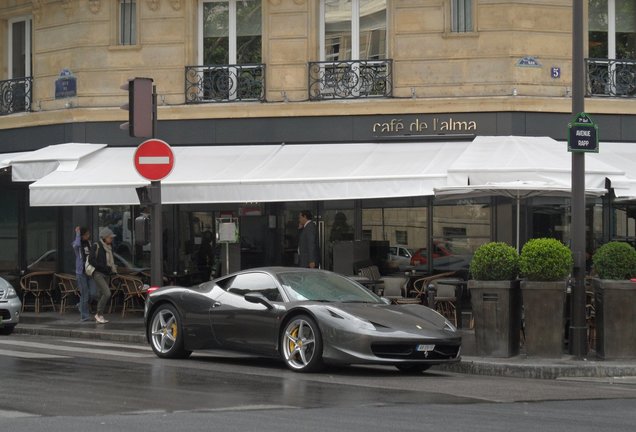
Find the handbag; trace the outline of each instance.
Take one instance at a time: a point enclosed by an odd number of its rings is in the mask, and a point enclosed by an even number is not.
[[[96,268],[89,263],[89,258],[87,255],[86,260],[84,266],[85,272],[88,276],[92,276]]]
[[[95,271],[96,270],[94,266],[89,263],[89,259],[90,253],[86,257],[86,259],[84,265],[85,272],[88,276],[92,276]],[[95,253],[96,255],[99,248],[99,244],[97,242],[96,245]]]

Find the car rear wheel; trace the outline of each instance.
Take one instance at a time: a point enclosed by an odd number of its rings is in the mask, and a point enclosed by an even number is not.
[[[300,315],[293,318],[286,326],[281,336],[281,343],[284,359],[287,365],[291,370],[299,372],[310,372],[319,370],[323,367],[322,354],[322,339],[320,331],[314,319],[306,315]]]
[[[192,352],[184,349],[183,335],[181,318],[177,310],[171,304],[165,304],[158,307],[154,312],[150,321],[148,332],[153,350],[158,357],[165,358],[187,358]]]
[[[395,367],[401,372],[407,374],[416,374],[420,373],[429,369],[432,365],[418,364],[400,364]]]
[[[9,335],[14,331],[15,325],[6,325],[2,327],[0,327],[0,335]]]

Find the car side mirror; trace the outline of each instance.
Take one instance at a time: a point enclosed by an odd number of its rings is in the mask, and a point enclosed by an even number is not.
[[[385,297],[381,297],[381,299],[386,305],[390,305],[391,304],[391,300]]]
[[[244,295],[245,300],[248,302],[256,304],[260,304],[264,305],[267,309],[273,309],[274,306],[271,303],[263,294],[256,292],[251,292]]]

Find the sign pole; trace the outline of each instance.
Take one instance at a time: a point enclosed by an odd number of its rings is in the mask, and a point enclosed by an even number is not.
[[[585,251],[586,241],[585,218],[585,152],[572,152],[572,200],[571,211],[572,215],[571,230],[571,248],[574,260],[573,274],[574,284],[571,290],[571,315],[569,333],[569,346],[570,354],[581,360],[587,355],[587,329],[585,317]],[[573,115],[584,112],[584,101],[583,17],[583,0],[573,0],[572,63],[572,107]]]
[[[163,253],[162,224],[162,209],[161,186],[161,180],[151,181],[151,187],[156,188],[156,194],[151,205],[151,285],[159,287],[163,285]],[[156,86],[153,85],[152,100],[153,117],[152,128],[152,138],[156,138],[157,120],[157,101]]]

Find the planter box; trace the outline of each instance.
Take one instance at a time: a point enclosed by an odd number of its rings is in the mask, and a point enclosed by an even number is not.
[[[592,279],[595,296],[596,328],[596,353],[599,358],[606,359],[636,358],[636,283],[625,280],[610,280]]]
[[[533,356],[551,358],[557,358],[562,356],[564,343],[564,306],[567,281],[546,282],[530,281],[523,280],[521,286],[524,312],[525,334],[525,350],[528,356]]]
[[[518,355],[519,351],[521,320],[521,302],[520,281],[485,281],[469,280],[468,285],[471,295],[471,303],[475,326],[476,353],[480,356],[497,357],[509,357]]]

